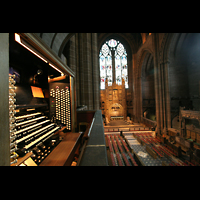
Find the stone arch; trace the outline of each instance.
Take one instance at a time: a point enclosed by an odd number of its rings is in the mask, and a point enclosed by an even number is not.
[[[160,63],[171,62],[174,57],[176,56],[178,50],[179,51],[181,49],[184,42],[188,35],[188,33],[165,33],[163,38],[159,52],[159,59]]]
[[[172,37],[169,33],[165,33],[162,41],[161,46],[159,53],[159,61],[161,62],[165,60],[170,60],[168,59],[169,45]]]
[[[51,48],[52,48],[52,41],[54,40],[56,33],[42,33],[38,34],[45,43]]]
[[[198,56],[194,56],[199,53],[198,48],[192,52],[195,45],[198,46],[200,36],[190,33],[165,33],[162,41],[161,46],[159,53],[159,62],[161,66],[165,71],[164,77],[165,83],[165,87],[166,103],[166,114],[167,112],[166,118],[168,118],[168,124],[171,124],[167,127],[179,128],[174,125],[178,125],[177,121],[175,124],[176,117],[179,113],[179,106],[184,106],[188,109],[194,106],[198,107],[199,104],[195,104],[196,100],[192,101],[192,95],[198,96],[199,92],[198,82],[195,77],[197,77],[200,72],[196,69],[200,63]],[[196,63],[193,66],[192,63]],[[193,57],[191,60],[191,55]]]
[[[176,55],[177,49],[179,49],[181,46],[182,42],[187,34],[177,33],[165,33],[162,41],[160,50],[159,51],[159,59],[160,63],[166,62],[170,62],[175,55]]]
[[[169,79],[171,79],[170,74],[170,66],[176,54],[177,48],[179,48],[179,42],[181,35],[180,33],[164,33],[163,37],[159,51],[159,55],[158,66],[162,79],[160,81],[160,87],[158,93],[160,100],[159,99],[160,113],[160,122],[161,130],[167,131],[168,128],[171,128],[171,116],[172,118],[171,109],[171,101],[170,84],[172,80]]]
[[[147,53],[149,53],[153,55],[153,50],[149,48],[143,48],[139,53],[137,57],[137,65],[136,70],[137,68],[136,74],[140,76],[141,76],[142,72],[142,65],[144,58],[145,57]]]
[[[140,76],[144,75],[144,74],[147,69],[149,65],[150,59],[151,61],[153,57],[152,52],[151,54],[148,50],[144,50],[146,51],[143,51],[143,53],[141,57],[141,59],[139,63],[139,74]]]
[[[69,33],[65,38],[60,46],[58,53],[58,56],[61,57],[61,55],[64,49],[66,44],[67,44],[71,37],[75,35],[75,33]]]
[[[65,46],[69,40],[75,33],[35,33],[41,37],[41,38],[59,57],[61,57],[63,50]]]
[[[53,39],[52,42],[51,47],[54,52],[56,52],[57,56],[58,55],[60,47],[63,41],[69,34],[70,33],[57,33]]]
[[[142,80],[145,74],[145,70],[147,70],[153,60],[153,52],[152,50],[148,48],[143,48],[145,49],[142,49],[138,57],[137,61],[136,76],[137,78],[135,82],[135,93],[134,91],[135,97],[135,113],[136,121],[139,121],[140,123],[142,116],[143,118],[143,107],[142,86]]]

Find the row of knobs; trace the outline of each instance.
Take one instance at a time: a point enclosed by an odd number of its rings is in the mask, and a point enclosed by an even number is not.
[[[52,89],[50,91],[50,96],[54,98],[55,98],[56,105],[55,109],[56,113],[56,119],[61,121],[62,124],[65,124],[67,129],[70,130],[71,130],[71,125],[70,108],[70,97],[69,88],[63,89],[56,88],[56,90]]]
[[[16,94],[15,91],[16,87],[14,86],[16,82],[15,81],[15,75],[9,75],[9,118],[10,136],[10,164],[18,163],[17,162],[18,153],[17,155],[15,152],[17,149],[17,144],[14,142],[13,142],[16,138],[15,134],[14,133],[16,132],[15,125],[16,125],[15,123],[16,117],[15,119],[16,110],[15,112],[16,107],[15,103],[16,101],[16,97],[15,99]]]

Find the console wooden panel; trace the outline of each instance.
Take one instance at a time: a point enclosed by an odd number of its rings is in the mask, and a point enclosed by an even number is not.
[[[41,166],[70,166],[73,160],[74,155],[77,148],[79,144],[81,137],[81,133],[70,133],[65,136],[65,138],[59,144],[51,153],[40,165]]]

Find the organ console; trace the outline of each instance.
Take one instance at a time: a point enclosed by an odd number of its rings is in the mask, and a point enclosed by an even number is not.
[[[61,127],[59,124],[53,122],[46,116],[44,112],[37,112],[38,109],[33,108],[28,111],[30,109],[26,109],[26,112],[18,105],[18,113],[14,112],[16,116],[13,116],[14,106],[11,107],[10,129],[11,145],[10,143],[11,155],[11,165],[17,163],[17,156],[23,157],[30,152],[31,152],[30,156],[36,164],[40,164],[44,159],[51,151],[55,144],[58,144],[59,139],[58,135],[56,140],[51,138],[53,137]],[[26,114],[22,114],[25,112]]]
[[[70,74],[63,76],[64,73],[56,68],[52,68],[51,65],[42,61],[31,52],[29,52],[18,44],[14,43],[12,39],[10,39],[10,45],[15,47],[15,52],[19,52],[19,59],[12,51],[10,54],[9,81],[9,116],[10,138],[10,166],[25,166],[30,165],[35,166],[40,165],[59,144],[63,139],[63,134],[72,131],[72,124],[74,123],[71,116],[73,116],[71,103],[72,99],[71,88],[71,84],[72,78]],[[42,73],[36,73],[39,69]],[[25,63],[23,55],[27,60]],[[32,81],[32,77],[34,77],[34,81]],[[61,77],[59,72],[62,72]],[[50,77],[54,77],[51,80]],[[66,140],[65,143],[67,145]]]

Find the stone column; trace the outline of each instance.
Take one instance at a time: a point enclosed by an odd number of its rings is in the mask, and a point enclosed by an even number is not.
[[[87,105],[88,109],[92,110],[95,109],[99,109],[99,100],[100,102],[99,96],[100,90],[99,85],[100,81],[99,74],[98,56],[97,47],[97,33],[79,33],[78,36],[78,47],[77,51],[79,52],[77,56],[78,62],[77,67],[80,68],[76,71],[79,71],[79,95],[78,99],[80,99],[80,104],[83,105]]]
[[[93,85],[92,68],[92,62],[91,42],[91,33],[83,33],[84,39],[83,44],[84,42],[84,55],[83,59],[84,77],[84,83],[85,89],[84,98],[87,103],[88,109],[91,110],[93,109]]]
[[[133,63],[134,63],[133,67],[134,82],[134,86],[133,90],[134,94],[134,105],[133,107],[134,111],[133,109],[134,117],[134,121],[138,123],[139,121],[140,123],[141,113],[141,104],[142,104],[140,96],[141,94],[141,75],[136,67],[135,68],[134,66],[136,66],[136,60],[134,58],[136,58],[135,54],[134,56],[133,54]]]
[[[161,126],[160,109],[160,98],[159,91],[160,87],[159,78],[160,73],[159,70],[158,56],[159,44],[159,35],[157,33],[153,33],[152,36],[152,40],[154,52],[154,77],[155,91],[155,95],[156,111],[156,119],[157,123],[156,134],[161,134]]]
[[[76,58],[75,43],[75,35],[71,37],[69,43],[70,41],[69,54],[69,64],[68,64],[71,69],[72,69],[75,74],[76,77]]]
[[[132,99],[133,105],[133,117],[134,117],[133,119],[136,123],[136,97],[137,99],[136,94],[136,86],[137,82],[136,77],[136,72],[135,68],[136,64],[135,62],[136,58],[135,54],[132,54],[132,70],[133,74],[132,72],[133,81],[133,85],[131,93],[132,91],[133,93],[133,101]],[[129,78],[130,80],[130,77]]]
[[[84,53],[85,49],[83,41],[84,41],[83,35],[82,33],[78,33],[78,62],[79,66],[78,64],[79,72],[79,92],[80,104],[83,105],[87,105],[86,102],[85,96],[84,94],[86,93],[86,89],[87,89],[85,86],[85,77],[84,75],[86,66],[85,68],[85,66],[84,59],[85,55]]]
[[[79,105],[81,105],[80,98],[80,71],[79,64],[80,66],[79,61],[80,59],[79,58],[80,54],[79,56],[79,33],[76,33],[75,36],[75,46],[76,50],[75,48],[76,62],[76,103],[77,107]]]
[[[165,72],[164,70],[165,80],[165,91],[166,101],[165,99],[166,105],[166,125],[167,129],[170,128],[171,128],[171,110],[170,97],[169,82],[170,82],[168,72],[169,74],[168,68],[169,70],[169,61],[166,61],[164,64],[164,68]],[[168,130],[167,131],[168,133]]]
[[[93,105],[93,109],[97,110],[100,109],[100,76],[99,61],[98,56],[99,54],[97,44],[97,33],[91,33],[92,47],[91,46],[92,56],[92,61],[93,77]]]
[[[170,100],[169,85],[168,66],[169,62],[167,61],[162,63],[161,62],[162,82],[162,86],[161,90],[162,94],[163,112],[161,114],[163,117],[163,131],[166,135],[168,132],[168,128],[171,128],[171,123]],[[161,130],[162,132],[162,127]]]
[[[1,68],[0,79],[1,82],[0,87],[0,99],[1,97],[0,104],[0,154],[0,166],[9,166],[10,164],[10,144],[9,123],[9,33],[0,33],[0,70]]]
[[[142,110],[142,105],[141,90],[142,90],[141,87],[141,74],[139,77],[139,73],[136,73],[135,86],[135,93],[134,91],[135,95],[134,93],[135,98],[134,96],[135,102],[134,100],[135,107],[134,105],[135,111],[134,109],[135,115],[135,121],[140,123],[141,122]]]
[[[163,84],[163,75],[162,73],[163,69],[162,71],[163,66],[159,64],[159,60],[158,63],[158,72],[157,70],[158,78],[158,89],[159,101],[159,105],[160,121],[160,128],[162,133],[164,127],[164,123],[162,122],[164,122],[163,118],[164,114],[163,109],[164,111],[163,105],[164,107],[164,103],[163,100],[164,102],[163,93],[164,92],[163,89],[164,91]],[[158,52],[158,49],[157,50]]]

